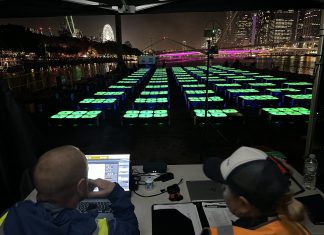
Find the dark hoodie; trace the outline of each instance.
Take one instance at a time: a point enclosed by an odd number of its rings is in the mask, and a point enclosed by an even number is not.
[[[8,210],[8,214],[2,226],[5,235],[77,235],[91,235],[97,228],[96,218],[98,214],[96,212],[88,213],[80,213],[77,209],[59,208],[55,207],[55,205],[47,203],[34,203],[30,201],[21,201]],[[129,198],[120,186],[116,184],[115,188],[108,198],[111,202],[114,213],[114,219],[108,221],[109,235],[115,235],[128,234],[135,235],[139,234],[138,223],[134,211],[134,207],[130,201]]]

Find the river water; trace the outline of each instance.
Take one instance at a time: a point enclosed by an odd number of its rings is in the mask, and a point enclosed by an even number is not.
[[[213,61],[214,64],[224,64],[226,60],[230,66],[235,60],[239,60],[242,65],[250,66],[254,66],[258,69],[266,69],[273,70],[273,69],[285,72],[296,73],[300,74],[313,75],[315,66],[316,58],[315,56],[275,56],[271,57],[261,57],[239,58],[234,57],[230,58],[215,58]]]
[[[9,87],[13,89],[23,87],[31,88],[33,90],[39,90],[48,87],[56,86],[56,76],[63,76],[67,81],[71,83],[99,75],[109,73],[116,68],[116,63],[88,63],[90,64],[71,65],[43,68],[30,70],[23,73],[15,73],[7,74],[2,77],[8,80]],[[237,58],[216,58],[210,63],[213,65],[219,64],[223,65],[227,63],[231,65],[234,61],[238,59],[242,65],[253,66],[259,69],[276,69],[276,70],[300,74],[313,75],[314,71],[316,57],[308,56],[276,56],[274,57]],[[179,60],[176,62],[167,63],[167,66],[194,66],[207,64],[205,59],[199,59],[197,60]],[[127,63],[128,68],[133,68],[137,64],[133,63]]]

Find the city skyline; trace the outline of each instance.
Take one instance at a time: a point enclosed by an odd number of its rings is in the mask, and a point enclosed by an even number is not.
[[[209,26],[209,22],[217,20],[221,22],[224,13],[171,13],[169,14],[143,15],[126,15],[122,16],[122,42],[130,41],[133,46],[142,49],[159,40],[164,36],[166,36],[180,42],[185,41],[189,45],[199,49],[206,39],[203,36],[205,26]],[[103,28],[105,24],[110,24],[115,34],[115,21],[114,16],[73,16],[76,28],[80,29],[86,37],[97,36],[102,33]],[[45,34],[50,35],[47,27],[51,27],[52,32],[57,35],[60,26],[64,21],[64,16],[59,17],[39,18],[31,18],[25,19],[21,18],[15,19],[0,19],[0,24],[17,24],[33,28],[43,27]],[[162,42],[162,43],[153,47],[153,49],[163,49],[167,44],[178,48],[182,47],[169,42]]]
[[[222,37],[222,41],[219,45],[225,47],[263,45],[275,45],[279,43],[308,40],[309,41],[316,41],[318,38],[320,14],[320,10],[316,9],[309,9],[307,10],[288,10],[266,11],[249,11],[213,13],[179,13],[148,15],[122,15],[122,39],[123,43],[128,41],[132,46],[142,50],[154,44],[150,49],[157,50],[165,50],[169,49],[180,50],[184,50],[184,47],[166,40],[156,44],[155,43],[164,37],[168,37],[180,43],[184,41],[186,45],[197,48],[201,48],[206,42],[204,35],[204,29],[221,27],[223,31],[228,30]],[[114,16],[74,16],[75,28],[79,29],[83,34],[89,38],[100,38],[104,25],[109,24],[115,34],[115,20]],[[57,35],[57,33],[64,23],[65,17],[15,19],[0,19],[0,24],[5,24],[10,23],[23,25],[30,28],[37,28],[42,27],[43,33],[48,35],[52,34]]]

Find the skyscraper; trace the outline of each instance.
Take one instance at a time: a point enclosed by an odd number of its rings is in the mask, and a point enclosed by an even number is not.
[[[224,29],[222,33],[225,34],[222,36],[222,40],[219,43],[221,47],[233,47],[235,44],[234,36],[235,28],[235,18],[233,21],[233,19],[235,16],[234,11],[227,11],[225,17],[225,26],[223,27]],[[227,28],[227,32],[226,30]]]
[[[303,32],[303,39],[306,40],[318,40],[319,36],[320,25],[321,11],[320,9],[309,9],[311,10],[306,10],[305,12]]]
[[[269,34],[270,36],[270,24],[273,17],[273,12],[267,11],[258,11],[256,16],[257,20],[256,24],[256,28],[255,45],[268,45],[270,39]]]
[[[295,36],[296,20],[296,15],[294,10],[278,10],[274,12],[273,19],[271,19],[270,24],[270,28],[269,41],[272,45],[289,42],[293,41]]]
[[[254,13],[248,12],[239,12],[236,17],[235,23],[236,27],[235,32],[235,42],[237,46],[246,46],[251,45],[252,33],[252,14]]]
[[[305,16],[305,10],[303,9],[297,11],[296,27],[295,40],[298,41],[303,41],[303,35]]]

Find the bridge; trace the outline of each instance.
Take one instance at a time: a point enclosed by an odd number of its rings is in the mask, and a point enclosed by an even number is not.
[[[231,48],[220,48],[217,54],[214,55],[214,57],[245,57],[268,56],[293,56],[291,55],[300,56],[306,56],[304,55],[315,56],[317,53],[317,47],[310,47],[300,48],[296,47],[296,42],[291,42],[289,43],[279,43],[269,46],[262,45],[254,46],[242,46]],[[173,51],[169,52],[161,51],[154,51],[155,55],[160,59],[178,59],[201,58],[205,58],[207,53],[207,49],[199,49],[175,40],[168,37],[162,37],[162,38],[151,44],[142,50],[145,52],[154,46],[166,40],[179,45],[189,50],[179,51]],[[301,43],[313,43],[313,41],[298,42]]]

